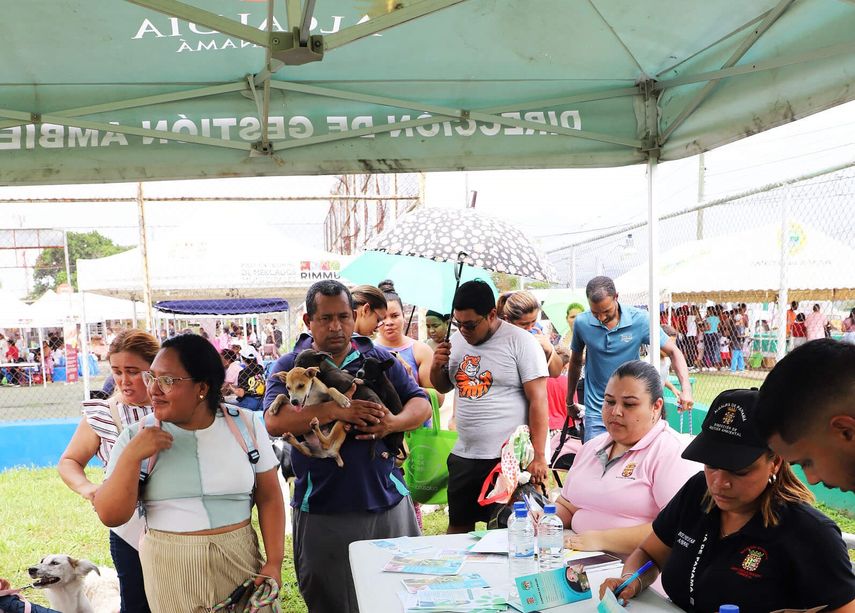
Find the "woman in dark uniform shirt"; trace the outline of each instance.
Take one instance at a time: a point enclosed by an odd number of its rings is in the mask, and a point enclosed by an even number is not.
[[[663,587],[672,601],[686,611],[716,612],[722,604],[738,604],[741,613],[824,607],[823,612],[855,612],[855,576],[838,526],[810,505],[814,497],[780,458],[771,452],[752,426],[758,390],[725,390],[713,401],[700,433],[684,452],[682,457],[705,464],[704,471],[691,478],[653,522],[653,531],[625,561],[623,579],[606,579],[600,590],[611,589],[650,559],[655,565],[621,592],[620,597],[628,600],[650,585],[661,570]]]

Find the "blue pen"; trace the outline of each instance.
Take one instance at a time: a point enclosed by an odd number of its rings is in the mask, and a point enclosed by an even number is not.
[[[623,582],[615,589],[614,594],[617,597],[621,592],[623,590],[642,575],[650,568],[654,565],[652,560],[648,560],[647,562],[643,564],[640,568],[633,573]]]

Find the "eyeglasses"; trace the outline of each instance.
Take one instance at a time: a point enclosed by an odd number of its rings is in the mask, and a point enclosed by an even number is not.
[[[461,322],[461,321],[454,319],[451,320],[453,324],[457,326],[460,329],[464,329],[468,331],[472,331],[476,329],[485,319],[482,315],[478,320],[474,321]]]
[[[154,382],[156,382],[158,386],[163,393],[169,393],[176,381],[192,380],[192,377],[174,377],[167,375],[155,376],[149,371],[143,371],[142,376],[144,384],[148,387]]]

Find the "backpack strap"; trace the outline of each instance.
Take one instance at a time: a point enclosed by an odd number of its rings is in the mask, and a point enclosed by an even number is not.
[[[257,448],[257,443],[254,433],[254,425],[246,423],[249,418],[247,413],[233,406],[227,405],[223,405],[223,414],[227,425],[237,441],[246,453],[251,464],[255,465],[259,461],[260,455]]]
[[[144,485],[147,481],[155,465],[158,453],[156,452],[151,456],[143,460],[141,464],[139,480],[141,485]],[[136,433],[135,437],[142,433],[143,429],[151,427],[160,427],[160,421],[152,414],[147,415],[139,421],[140,426]]]

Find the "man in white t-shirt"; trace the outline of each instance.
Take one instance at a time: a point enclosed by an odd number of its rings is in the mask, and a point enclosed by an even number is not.
[[[527,468],[534,482],[544,482],[547,476],[546,447],[548,416],[546,385],[548,373],[544,353],[536,339],[527,331],[502,321],[497,316],[494,296],[489,286],[479,279],[461,284],[453,301],[453,322],[459,330],[446,342],[437,344],[431,369],[431,381],[438,392],[456,391],[455,421],[459,439],[448,459],[449,479],[448,489],[449,519],[448,534],[472,531],[476,522],[489,520],[491,507],[481,507],[477,502],[483,482],[499,461],[502,445],[519,425],[529,425],[535,458]]]

